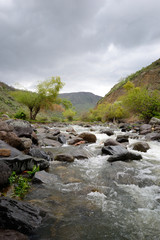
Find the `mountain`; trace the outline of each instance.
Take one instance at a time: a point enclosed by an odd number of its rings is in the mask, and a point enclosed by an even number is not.
[[[101,99],[98,103],[98,104],[106,102],[112,103],[114,102],[121,96],[125,93],[123,86],[129,81],[131,81],[136,87],[140,87],[145,86],[147,89],[152,90],[159,90],[160,92],[160,59],[157,60],[148,66],[143,68],[140,70],[130,75],[126,78],[121,81],[115,85],[113,87],[105,96],[105,97]]]
[[[79,115],[80,114],[89,110],[90,109],[95,107],[97,103],[102,97],[99,96],[89,92],[74,92],[72,93],[63,93],[59,95],[61,97],[59,98],[64,98],[69,100],[75,108],[75,109]]]

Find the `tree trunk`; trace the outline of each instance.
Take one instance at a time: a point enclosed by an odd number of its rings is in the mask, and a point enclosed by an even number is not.
[[[35,120],[37,115],[40,110],[40,107],[37,107],[35,110],[35,111],[32,117],[32,120]]]

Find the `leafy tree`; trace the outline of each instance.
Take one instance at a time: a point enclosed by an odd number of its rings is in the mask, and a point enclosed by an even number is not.
[[[19,102],[25,105],[29,108],[30,114],[30,119],[35,120],[37,115],[41,109],[50,109],[54,108],[54,104],[60,102],[60,99],[58,99],[58,95],[60,90],[64,85],[64,83],[62,83],[60,77],[51,77],[51,79],[43,81],[43,82],[38,84],[37,87],[37,92],[21,91],[16,91],[12,94],[18,102]]]
[[[76,115],[76,111],[75,113],[74,109],[69,108],[71,109],[67,109],[63,112],[63,116],[69,120],[70,121],[72,121],[75,115]]]
[[[138,114],[143,119],[148,122],[153,116],[159,115],[160,109],[160,96],[159,92],[155,90],[153,91],[149,91],[147,88],[143,87],[144,88],[137,87],[133,87],[127,91],[127,93],[122,99],[124,105],[127,109],[133,113]]]

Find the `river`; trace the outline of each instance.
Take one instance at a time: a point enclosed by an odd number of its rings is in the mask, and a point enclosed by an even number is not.
[[[31,240],[127,240],[160,240],[160,142],[149,142],[150,149],[145,153],[141,153],[143,157],[142,161],[120,162],[109,163],[107,160],[108,156],[101,156],[101,149],[105,140],[109,137],[105,134],[98,133],[104,127],[96,126],[92,131],[97,137],[97,143],[86,145],[85,149],[90,155],[90,159],[76,160],[72,163],[59,162],[55,161],[51,162],[48,172],[51,176],[48,183],[44,184],[35,184],[32,190],[25,199],[48,212],[48,215],[39,230],[30,236]],[[86,127],[73,126],[77,133],[86,132]],[[134,139],[129,139],[128,150],[130,144],[140,140]],[[115,135],[111,137],[116,139],[116,135],[121,132],[118,130],[114,130]],[[60,130],[65,133],[65,127]],[[67,145],[62,146],[65,149]]]

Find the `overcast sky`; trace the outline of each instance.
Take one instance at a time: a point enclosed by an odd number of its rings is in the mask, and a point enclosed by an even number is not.
[[[160,58],[160,0],[0,0],[0,80],[12,86],[21,86],[28,89],[33,89],[37,83],[53,76],[60,76],[62,81],[65,82],[65,86],[61,92],[67,92],[88,91],[103,96],[109,91],[111,87],[121,79]]]

